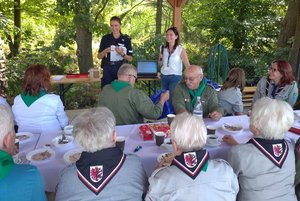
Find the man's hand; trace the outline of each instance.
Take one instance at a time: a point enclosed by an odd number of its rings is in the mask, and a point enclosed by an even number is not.
[[[168,89],[166,92],[162,93],[161,92],[159,104],[160,102],[163,106],[164,104],[168,99],[169,101],[170,95]]]
[[[239,143],[230,135],[224,135],[223,140],[225,142],[229,144],[230,145],[238,145]]]
[[[221,119],[222,115],[222,114],[216,111],[215,111],[211,113],[210,112],[209,116],[212,120],[217,121]]]

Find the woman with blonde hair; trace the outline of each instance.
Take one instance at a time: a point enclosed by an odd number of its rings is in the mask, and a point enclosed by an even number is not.
[[[243,69],[239,68],[232,68],[229,72],[229,74],[222,87],[221,86],[221,90],[218,95],[219,102],[219,106],[223,108],[224,110],[224,114],[228,116],[229,115],[239,115],[243,114],[243,110],[242,93],[244,89],[245,85],[245,73]]]

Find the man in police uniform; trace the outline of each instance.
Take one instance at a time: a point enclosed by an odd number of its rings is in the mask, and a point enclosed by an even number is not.
[[[117,79],[117,74],[118,70],[122,64],[132,61],[132,51],[131,40],[129,36],[125,34],[125,35],[121,33],[121,19],[115,16],[110,19],[110,25],[112,33],[105,35],[102,39],[99,47],[98,56],[99,59],[102,59],[101,64],[101,68],[103,68],[103,75],[101,81],[101,86],[102,88],[106,85],[111,83],[113,80]]]

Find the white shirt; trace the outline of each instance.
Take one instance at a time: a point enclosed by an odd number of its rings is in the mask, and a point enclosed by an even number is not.
[[[7,103],[6,99],[1,96],[0,97],[0,105],[3,105],[9,108],[10,108],[10,105]]]
[[[205,171],[202,170],[197,177],[193,180],[183,172],[175,166],[171,166],[159,169],[153,172],[149,180],[149,189],[145,199],[147,201],[175,201],[182,200],[186,201],[205,200],[216,201],[220,200],[225,201],[235,201],[239,189],[237,177],[234,173],[233,170],[227,162],[221,159],[215,159],[213,160],[209,160],[207,170]]]
[[[163,55],[162,62],[163,60],[163,65],[161,69],[161,73],[164,75],[182,75],[182,60],[181,56],[182,50],[183,49],[181,45],[178,45],[173,53],[170,55],[167,48],[163,48]]]
[[[14,103],[12,107],[13,114],[16,122],[18,126],[18,131],[22,132],[41,133],[46,131],[49,132],[55,132],[59,131],[68,124],[68,118],[64,110],[63,104],[59,96],[54,94],[46,94],[37,100],[28,107],[22,99],[20,95],[19,95],[14,99]]]

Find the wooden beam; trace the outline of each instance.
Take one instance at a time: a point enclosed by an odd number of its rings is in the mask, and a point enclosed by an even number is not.
[[[173,10],[173,25],[174,27],[175,25],[180,33],[182,20],[181,15],[181,9],[183,5],[188,1],[186,0],[168,0],[169,4],[172,6]]]
[[[174,8],[176,4],[175,5],[176,1],[175,3],[176,0],[168,0],[168,3],[172,6],[170,7]]]
[[[181,29],[182,20],[181,17],[181,7],[177,7],[173,8],[173,26],[177,27],[177,28],[180,33]]]
[[[169,4],[174,8],[175,7],[181,7],[188,1],[186,0],[168,0]]]
[[[181,7],[188,1],[186,0],[177,0],[176,5],[176,7]]]

